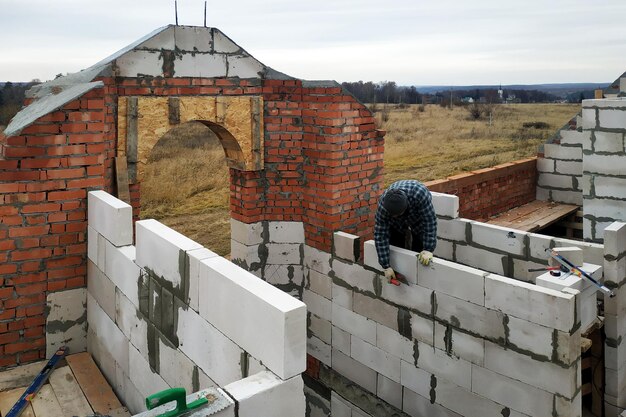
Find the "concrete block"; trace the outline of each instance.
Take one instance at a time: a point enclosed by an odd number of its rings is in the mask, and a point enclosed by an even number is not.
[[[619,132],[609,132],[595,131],[594,134],[595,138],[594,143],[594,151],[598,152],[619,153],[624,151],[624,146],[623,133]]]
[[[109,381],[116,380],[112,387],[120,400],[129,409],[127,410],[134,415],[141,412],[146,411],[145,398],[131,382],[127,374],[120,368],[118,364],[115,364],[115,375],[114,379],[107,378]]]
[[[553,238],[550,236],[532,233],[528,233],[529,241],[529,253],[530,257],[539,260],[546,260],[550,257],[546,250],[551,248]]]
[[[508,278],[491,274],[486,276],[485,287],[485,306],[490,309],[497,310],[505,314],[563,331],[570,331],[575,324],[575,300],[573,294],[566,294],[550,289],[537,286]]]
[[[339,231],[334,233],[333,238],[333,243],[335,256],[352,262],[356,262],[360,257],[360,237],[355,235]]]
[[[566,160],[582,160],[582,146],[565,146],[558,144],[544,144],[544,154],[545,158],[553,159]]]
[[[404,285],[396,286],[383,281],[381,298],[404,307],[417,311],[424,314],[432,314],[432,297],[433,291],[427,288],[415,285]]]
[[[411,316],[411,327],[412,335],[413,339],[427,343],[434,346],[434,320],[431,318],[426,318],[416,314],[410,312]]]
[[[238,417],[305,416],[305,402],[302,377],[298,375],[284,381],[269,372],[262,372],[227,385],[224,389],[234,398],[238,405]]]
[[[597,128],[596,108],[587,108],[583,107],[582,112],[582,126],[584,130],[587,130]]]
[[[230,259],[237,264],[243,265],[252,272],[260,268],[261,266],[261,261],[259,253],[260,245],[258,244],[248,246],[233,239],[231,239],[231,248]]]
[[[312,269],[308,269],[307,274],[307,289],[328,299],[332,299],[333,297],[332,286],[333,288],[332,280],[328,275],[322,274]]]
[[[514,317],[515,316],[508,316],[508,327],[509,343],[520,349],[531,352],[551,359],[553,349],[553,337],[554,329]]]
[[[505,338],[505,328],[503,323],[504,317],[503,313],[494,309],[487,308],[449,296],[445,294],[436,294],[436,308],[435,317],[458,328],[464,329],[478,335],[496,339]]]
[[[267,263],[277,265],[302,265],[302,244],[292,243],[271,243],[266,245],[268,252]]]
[[[227,53],[225,54],[239,52],[241,49],[241,47],[233,42],[233,41],[224,34],[218,30],[213,30],[213,50],[217,53]]]
[[[264,240],[263,236],[264,230],[263,222],[259,222],[247,224],[232,218],[230,219],[231,227],[231,239],[243,245],[250,246],[261,244]]]
[[[482,366],[484,362],[484,339],[476,337],[458,330],[450,326],[445,326],[439,323],[435,323],[434,343],[434,347],[441,351],[462,359],[476,364]]]
[[[324,342],[328,344],[332,344],[332,325],[330,321],[326,320],[320,318],[314,314],[309,314],[309,325],[308,330],[315,336]]]
[[[578,388],[576,374],[579,370],[575,366],[564,368],[556,364],[545,361],[535,360],[529,356],[502,347],[486,340],[485,345],[485,368],[533,386],[551,393],[558,394],[568,398],[573,398]]]
[[[326,417],[330,415],[331,411],[331,394],[323,394],[319,392],[315,389],[305,384],[303,389],[307,406],[307,413],[306,413],[308,417]]]
[[[622,258],[618,261],[605,261],[604,272],[605,279],[605,283],[611,282],[617,284],[622,284],[626,278],[626,258]],[[606,311],[606,305],[605,308]]]
[[[338,279],[353,287],[365,292],[375,293],[375,283],[378,285],[381,279],[381,275],[375,272],[366,269],[359,264],[355,264],[343,262],[337,259],[333,259],[332,264],[332,269],[329,273],[333,280]]]
[[[91,294],[87,293],[87,317],[89,325],[89,329],[93,331],[96,338],[102,349],[106,350],[121,367],[124,371],[129,369],[129,361],[128,350],[129,342],[122,332],[98,304]]]
[[[124,77],[150,76],[155,77],[163,76],[162,68],[163,64],[159,53],[153,51],[131,50],[116,59],[116,64],[119,69],[119,76]]]
[[[358,338],[359,337],[352,336],[351,341],[351,357],[361,363],[381,374],[382,374],[400,384],[400,359],[389,354],[383,350]]]
[[[352,310],[356,313],[383,325],[396,330],[398,329],[398,308],[383,301],[358,292],[353,294],[353,306]]]
[[[351,352],[350,348],[351,342],[351,334],[335,326],[332,326],[332,348],[338,350],[348,356],[350,356]]]
[[[324,252],[310,246],[304,244],[304,265],[307,267],[320,273],[328,275],[331,270],[331,257],[330,253]]]
[[[620,155],[590,154],[592,155],[585,155],[583,162],[583,171],[586,173],[595,173],[609,175],[621,176],[626,175],[626,164],[624,164],[624,157]]]
[[[622,178],[596,176],[594,180],[595,190],[595,195],[598,197],[606,197],[616,199],[626,200],[626,179]]]
[[[555,160],[553,159],[539,158],[537,160],[537,170],[538,172],[547,173],[554,173],[555,171]]]
[[[572,177],[571,175],[552,174],[544,173],[540,173],[538,176],[538,180],[537,184],[542,187],[563,189],[570,190],[574,188]]]
[[[236,343],[252,355],[260,360],[281,378],[286,379],[304,371],[306,364],[306,307],[303,303],[263,281],[220,256],[203,260],[200,272],[200,292],[204,294],[211,292],[211,297],[199,299],[200,315]]]
[[[401,385],[420,395],[431,398],[431,390],[434,377],[432,374],[423,369],[416,367],[413,362],[401,361]]]
[[[303,286],[304,278],[304,271],[302,265],[266,265],[265,272],[265,280],[272,285],[284,285],[293,284],[299,287]]]
[[[115,286],[111,280],[101,271],[97,268],[93,262],[89,261],[88,263],[87,286],[88,291],[112,320],[115,320]]]
[[[604,233],[605,240],[604,241],[604,251],[606,255],[609,255],[615,258],[619,257],[626,252],[626,223],[616,221],[605,228]]]
[[[87,347],[87,290],[84,288],[78,288],[69,290],[48,293],[46,297],[46,309],[48,312],[46,319],[46,357],[50,358],[59,347],[66,346],[74,353],[85,351]]]
[[[556,160],[556,173],[563,175],[568,175],[575,176],[579,177],[583,175],[583,165],[581,161],[566,161]]]
[[[332,283],[332,303],[336,304],[349,310],[352,310],[353,300],[353,291],[342,286]]]
[[[483,417],[488,415],[497,416],[505,414],[505,408],[501,405],[491,400],[472,392],[468,389],[457,385],[443,379],[438,379],[435,390],[436,396],[436,402],[447,408],[467,417]]]
[[[228,70],[227,77],[250,78],[258,78],[260,74],[264,72],[265,68],[260,62],[249,56],[227,55]]]
[[[377,387],[377,374],[375,370],[348,356],[337,350],[333,349],[332,354],[332,368],[339,373],[375,395]]]
[[[227,73],[227,59],[225,55],[208,54],[184,53],[179,55],[179,57],[175,62],[175,66],[176,76],[181,77],[198,77],[211,78],[226,77]]]
[[[381,374],[378,374],[377,389],[376,395],[380,398],[398,409],[402,409],[402,392],[403,390],[402,385],[388,378]]]
[[[480,305],[484,305],[484,277],[487,273],[483,271],[470,267],[441,259],[435,259],[429,266],[418,265],[418,284],[423,287],[431,289],[438,293],[443,293]]]
[[[307,311],[312,313],[325,320],[331,321],[332,317],[332,302],[326,298],[319,295],[311,291],[305,289],[303,292],[303,301],[306,305]]]
[[[448,240],[450,240],[467,243],[467,236],[468,226],[475,222],[467,219],[460,218],[452,219],[451,220],[447,219],[438,218],[437,222],[438,224],[437,231],[438,237]]]
[[[106,261],[104,271],[106,275],[125,296],[137,307],[139,307],[139,301],[138,282],[141,274],[141,270],[135,262],[136,254],[136,250],[134,246],[115,247],[108,241],[105,246],[106,250]]]
[[[179,339],[179,349],[213,380],[220,386],[236,381],[241,378],[241,358],[244,351],[232,341],[192,310],[188,309],[183,309],[181,304],[178,309],[178,322],[177,335]]]
[[[302,222],[286,221],[268,221],[269,243],[294,243],[299,244],[304,243],[304,227]]]
[[[477,394],[490,399],[519,412],[532,416],[547,416],[552,415],[553,405],[553,394],[535,387],[505,376],[479,366],[473,365],[472,374],[472,391]]]
[[[351,407],[347,403],[347,401],[343,400],[335,391],[331,391],[331,416],[336,417],[352,417],[352,411]]]
[[[536,199],[540,201],[547,201],[551,200],[551,190],[537,186],[536,191]]]
[[[199,309],[199,286],[200,264],[202,260],[220,256],[210,250],[205,248],[201,248],[188,251],[187,253],[189,265],[188,269],[189,285],[188,297],[186,303],[197,312]]]
[[[408,362],[414,361],[415,347],[413,340],[408,339],[396,331],[377,323],[377,337],[376,346],[382,350],[396,357]]]
[[[104,237],[100,234],[97,234],[97,247],[96,245],[97,253],[97,260],[96,264],[100,270],[105,270],[106,266],[106,247],[110,245],[111,246],[115,246]]]
[[[505,266],[508,262],[508,256],[469,246],[460,245],[456,244],[456,262],[484,270],[502,275],[504,275]]]
[[[401,273],[407,278],[407,281],[415,284],[417,281],[417,253],[409,250],[393,246],[390,246],[390,264],[394,271]],[[382,268],[379,263],[374,241],[371,240],[364,243],[364,264],[382,272]]]
[[[403,393],[403,411],[412,416],[444,417],[460,417],[461,415],[446,408],[436,403],[431,403],[431,395],[423,396],[418,394],[407,388],[404,388]]]
[[[187,393],[194,393],[193,383],[194,363],[188,357],[168,343],[164,343],[162,338],[158,338],[159,374],[169,387],[184,387]]]
[[[116,312],[115,323],[129,341],[141,354],[147,361],[149,356],[148,341],[148,333],[147,331],[148,325],[147,321],[126,296],[118,289],[116,292]]]
[[[584,278],[571,274],[563,273],[559,276],[552,276],[549,272],[545,272],[538,277],[537,278],[537,285],[542,287],[549,288],[559,291],[563,291],[564,288],[571,288],[583,292],[593,286],[592,282]],[[590,275],[599,282],[602,282],[602,268],[601,266],[586,263],[579,265],[582,270]],[[595,292],[595,286],[592,291]],[[586,294],[580,294],[583,296]]]
[[[173,287],[184,291],[184,282],[186,267],[188,260],[187,251],[202,249],[201,245],[155,220],[149,219],[136,222],[136,262],[140,267],[148,270],[172,283]]]
[[[514,258],[513,257],[512,262],[513,269],[510,271],[509,276],[519,280],[531,283],[536,283],[536,278],[541,275],[541,271],[533,272],[529,272],[529,269],[534,269],[545,268],[546,266],[545,264],[532,261],[527,261]]]
[[[588,148],[590,147],[591,137],[591,131],[566,130],[560,130],[561,139],[560,144],[577,145],[583,145],[584,148],[586,143]]]
[[[212,49],[212,33],[204,28],[194,27],[174,26],[174,35],[175,45],[178,50],[182,52],[214,52]],[[155,45],[156,50],[160,48],[158,45]],[[175,49],[173,46],[171,50]]]
[[[426,371],[434,375],[439,379],[444,379],[467,389],[471,389],[471,376],[472,364],[468,361],[453,356],[449,356],[446,352],[432,347],[432,346],[422,343],[418,343],[418,347],[419,353],[417,361],[417,366]]]
[[[98,265],[98,243],[99,233],[94,229],[90,225],[87,228],[87,251],[88,259]]]
[[[586,198],[590,197],[592,192],[592,186],[594,175],[584,174],[583,175],[579,182],[579,185],[582,190],[583,194],[583,200]]]
[[[88,216],[89,226],[99,233],[116,246],[132,245],[133,237],[132,207],[126,203],[101,190],[88,192]]]
[[[102,372],[102,373],[109,382],[112,387],[119,383],[117,379],[116,368],[120,366],[111,355],[104,345],[102,347],[102,341],[98,339],[95,333],[92,329],[89,329],[87,333],[87,341],[88,351],[92,356],[96,364]]]
[[[432,202],[437,216],[447,217],[448,218],[458,218],[459,214],[459,200],[458,196],[447,194],[435,192],[431,192],[432,198]]]
[[[130,365],[128,375],[130,380],[140,393],[145,397],[166,389],[171,387],[165,382],[161,376],[156,373],[151,369],[149,364],[133,346],[128,347],[129,365]]]
[[[599,109],[598,114],[599,126],[600,128],[615,129],[622,129],[626,128],[626,112],[622,109]]]
[[[555,189],[551,190],[551,194],[553,202],[557,202],[582,206],[583,204],[583,197],[581,188],[577,188],[571,191],[565,190],[559,190]]]
[[[452,241],[448,241],[440,239],[438,239],[436,248],[433,253],[435,257],[449,260],[453,260],[454,256],[454,244]]]
[[[310,336],[312,337],[307,338],[307,353],[319,360],[326,365],[330,367],[331,365],[331,345],[326,343],[320,339],[314,336]]]
[[[336,304],[332,304],[332,324],[337,327],[371,344],[376,344],[376,324],[375,322],[355,313]]]
[[[555,247],[580,247],[583,251],[583,257],[584,261],[591,264],[602,265],[604,258],[604,252],[603,245],[595,243],[578,241],[566,239],[558,238],[553,239],[555,243]]]
[[[564,246],[554,247],[554,251],[574,264],[578,266],[582,266],[584,261],[584,254],[582,249],[576,246],[566,247]],[[549,252],[545,252],[549,256],[548,260],[548,264],[552,266],[557,266],[561,264],[558,261],[551,257]]]

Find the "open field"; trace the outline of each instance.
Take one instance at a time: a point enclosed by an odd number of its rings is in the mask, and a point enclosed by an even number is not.
[[[466,107],[443,108],[435,105],[426,105],[421,112],[417,105],[404,108],[378,107],[376,114],[378,126],[386,131],[385,166],[385,186],[398,179],[415,179],[426,181],[536,155],[537,147],[580,110],[580,105],[550,104],[515,104],[493,106],[490,126],[488,113],[475,121]],[[223,152],[217,139],[208,128],[198,123],[188,123],[167,133],[154,149],[145,171],[145,178],[142,184],[142,218],[155,218],[222,255],[230,252],[229,180]]]

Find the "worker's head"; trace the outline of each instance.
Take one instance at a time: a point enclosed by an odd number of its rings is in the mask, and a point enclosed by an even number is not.
[[[383,198],[382,204],[383,206],[391,216],[396,217],[402,215],[405,211],[408,205],[407,197],[403,191],[398,189],[388,189]]]

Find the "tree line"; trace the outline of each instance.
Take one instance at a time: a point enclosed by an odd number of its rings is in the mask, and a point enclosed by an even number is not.
[[[4,83],[0,89],[0,125],[6,126],[13,117],[22,107],[25,97],[26,91],[37,82],[33,81],[28,83],[16,83],[8,82]]]

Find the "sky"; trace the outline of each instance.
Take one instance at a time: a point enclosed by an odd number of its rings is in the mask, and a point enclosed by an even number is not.
[[[626,17],[626,0],[267,0],[207,0],[207,26],[218,28],[262,63],[291,76],[309,80],[366,81],[394,81],[399,85],[491,85],[587,82],[612,82],[626,70],[626,40],[623,23]],[[60,73],[72,73],[88,67],[161,26],[175,23],[174,0],[0,0],[0,81],[50,80]],[[178,24],[200,26],[204,25],[204,0],[178,0]]]

